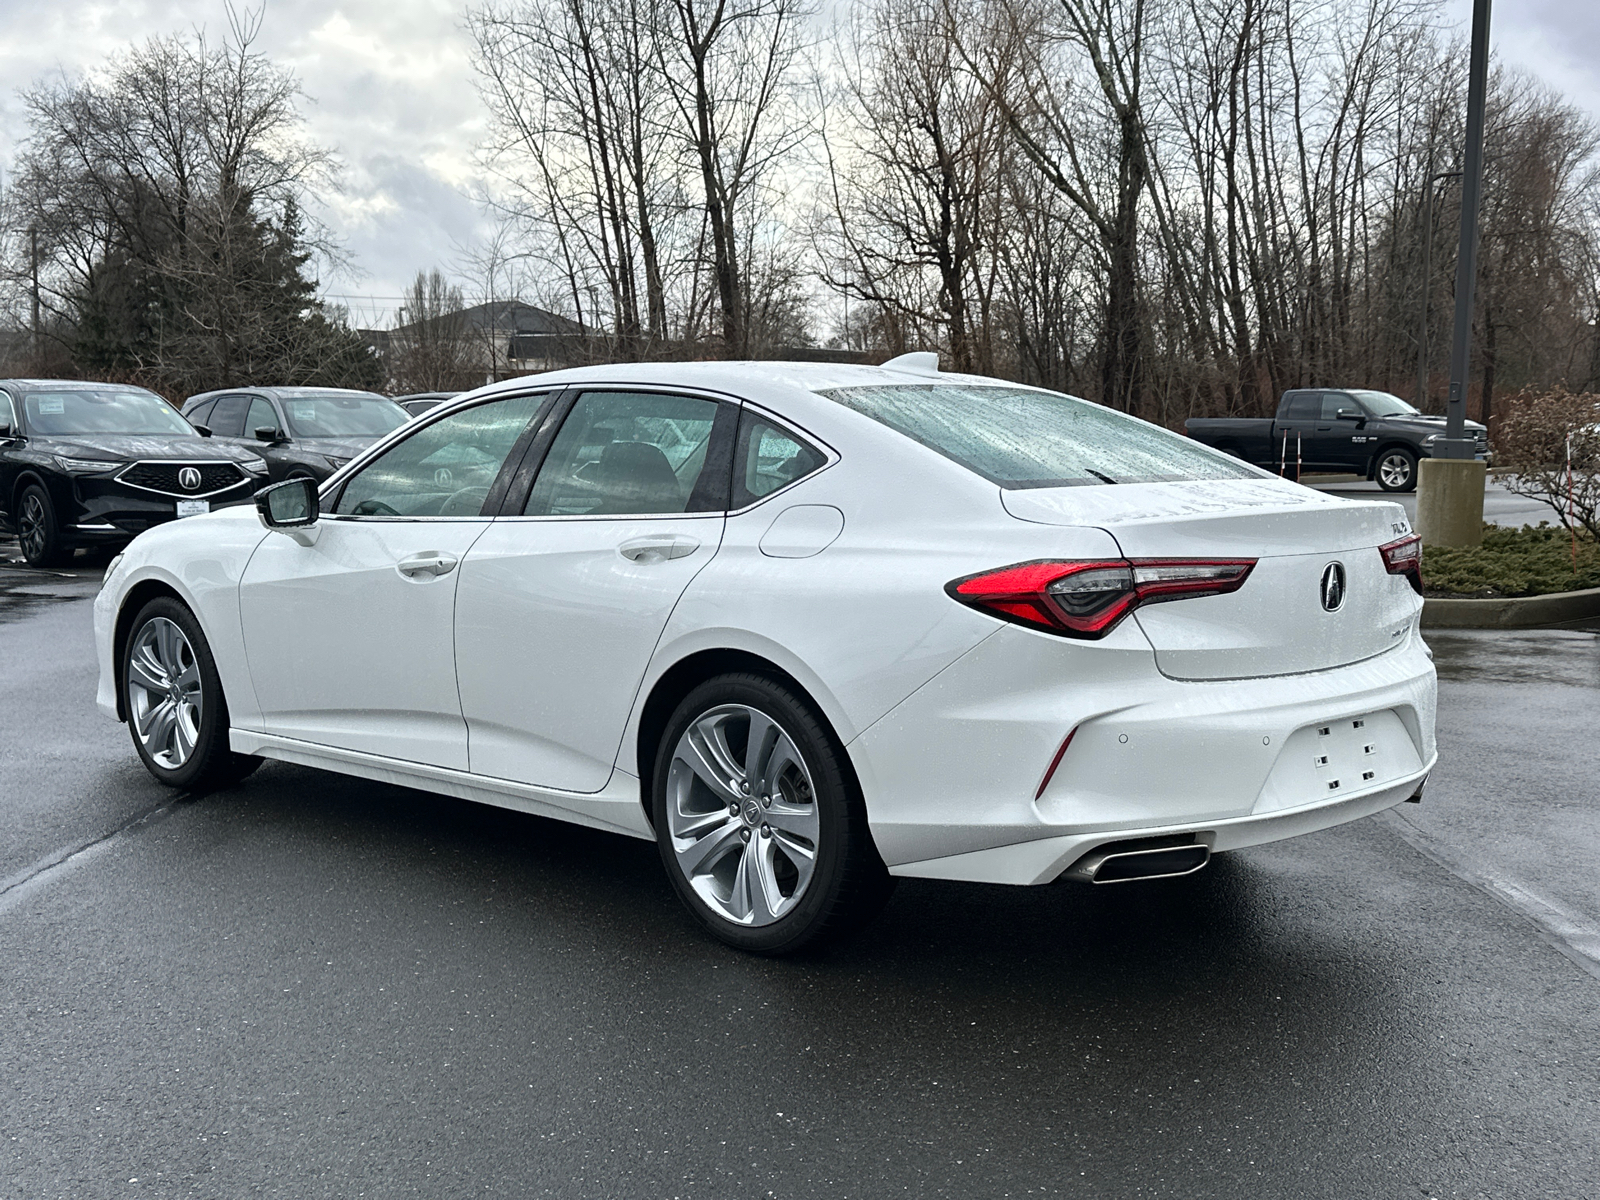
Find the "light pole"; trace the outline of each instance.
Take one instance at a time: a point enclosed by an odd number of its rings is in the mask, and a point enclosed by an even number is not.
[[[1419,318],[1417,407],[1426,412],[1429,398],[1428,375],[1428,353],[1431,277],[1432,213],[1435,184],[1441,180],[1461,177],[1461,171],[1435,173],[1429,177],[1424,188],[1422,288]]]
[[[1455,323],[1451,357],[1451,376],[1445,435],[1434,443],[1433,456],[1420,463],[1417,527],[1425,543],[1446,546],[1473,546],[1481,542],[1486,465],[1476,459],[1476,441],[1464,436],[1478,235],[1478,213],[1482,181],[1484,115],[1488,64],[1491,0],[1474,0],[1465,144],[1463,159],[1461,217],[1455,289]]]

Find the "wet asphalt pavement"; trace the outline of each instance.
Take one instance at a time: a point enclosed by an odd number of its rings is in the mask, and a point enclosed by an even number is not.
[[[0,1198],[194,1196],[917,1197],[1593,1197],[1600,1188],[1600,637],[1585,631],[1439,635],[1441,764],[1422,804],[1329,832],[1219,858],[1197,877],[1157,884],[1019,889],[908,881],[864,936],[823,956],[785,963],[750,959],[706,940],[674,901],[649,844],[401,789],[271,763],[235,789],[201,798],[165,794],[140,769],[124,730],[95,712],[89,605],[98,569],[50,575],[0,567]]]

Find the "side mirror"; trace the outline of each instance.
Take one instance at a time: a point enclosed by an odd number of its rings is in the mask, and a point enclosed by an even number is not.
[[[270,443],[274,443],[284,440],[279,428],[268,426],[255,427],[252,434],[257,440]]]
[[[315,481],[307,478],[295,478],[265,487],[255,494],[255,502],[261,523],[268,529],[285,533],[301,544],[309,546],[315,543],[319,529],[317,524],[320,514],[319,494]]]
[[[6,422],[0,422],[0,439],[9,439],[14,436],[11,425]]]
[[[193,427],[201,438],[208,438],[213,436],[213,432],[209,426],[202,424],[194,424]]]
[[[1365,421],[1365,414],[1360,411],[1352,409],[1340,409],[1336,411],[1335,417],[1339,420],[1350,420],[1361,422]]]

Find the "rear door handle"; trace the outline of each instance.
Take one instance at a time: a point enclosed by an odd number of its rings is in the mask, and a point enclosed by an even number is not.
[[[625,558],[637,563],[646,564],[661,562],[688,556],[699,548],[699,541],[682,534],[656,534],[639,537],[623,543],[618,547],[618,552]]]
[[[407,578],[436,577],[447,574],[458,565],[459,559],[452,555],[437,551],[426,551],[407,557],[396,564],[398,571]]]

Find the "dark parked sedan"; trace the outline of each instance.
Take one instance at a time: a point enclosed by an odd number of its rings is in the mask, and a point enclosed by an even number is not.
[[[406,423],[409,415],[392,400],[372,392],[328,388],[255,387],[211,392],[191,397],[183,406],[183,415],[197,427],[204,427],[218,440],[245,448],[266,460],[272,481],[306,476],[320,482],[390,431]]]
[[[237,446],[206,440],[157,394],[127,385],[41,380],[0,380],[0,517],[16,534],[27,562],[41,567],[66,559],[75,547],[124,543],[151,525],[249,499],[265,479],[267,468],[261,457]]]
[[[410,394],[394,398],[395,402],[411,416],[415,417],[463,393],[456,391],[441,391]]]

